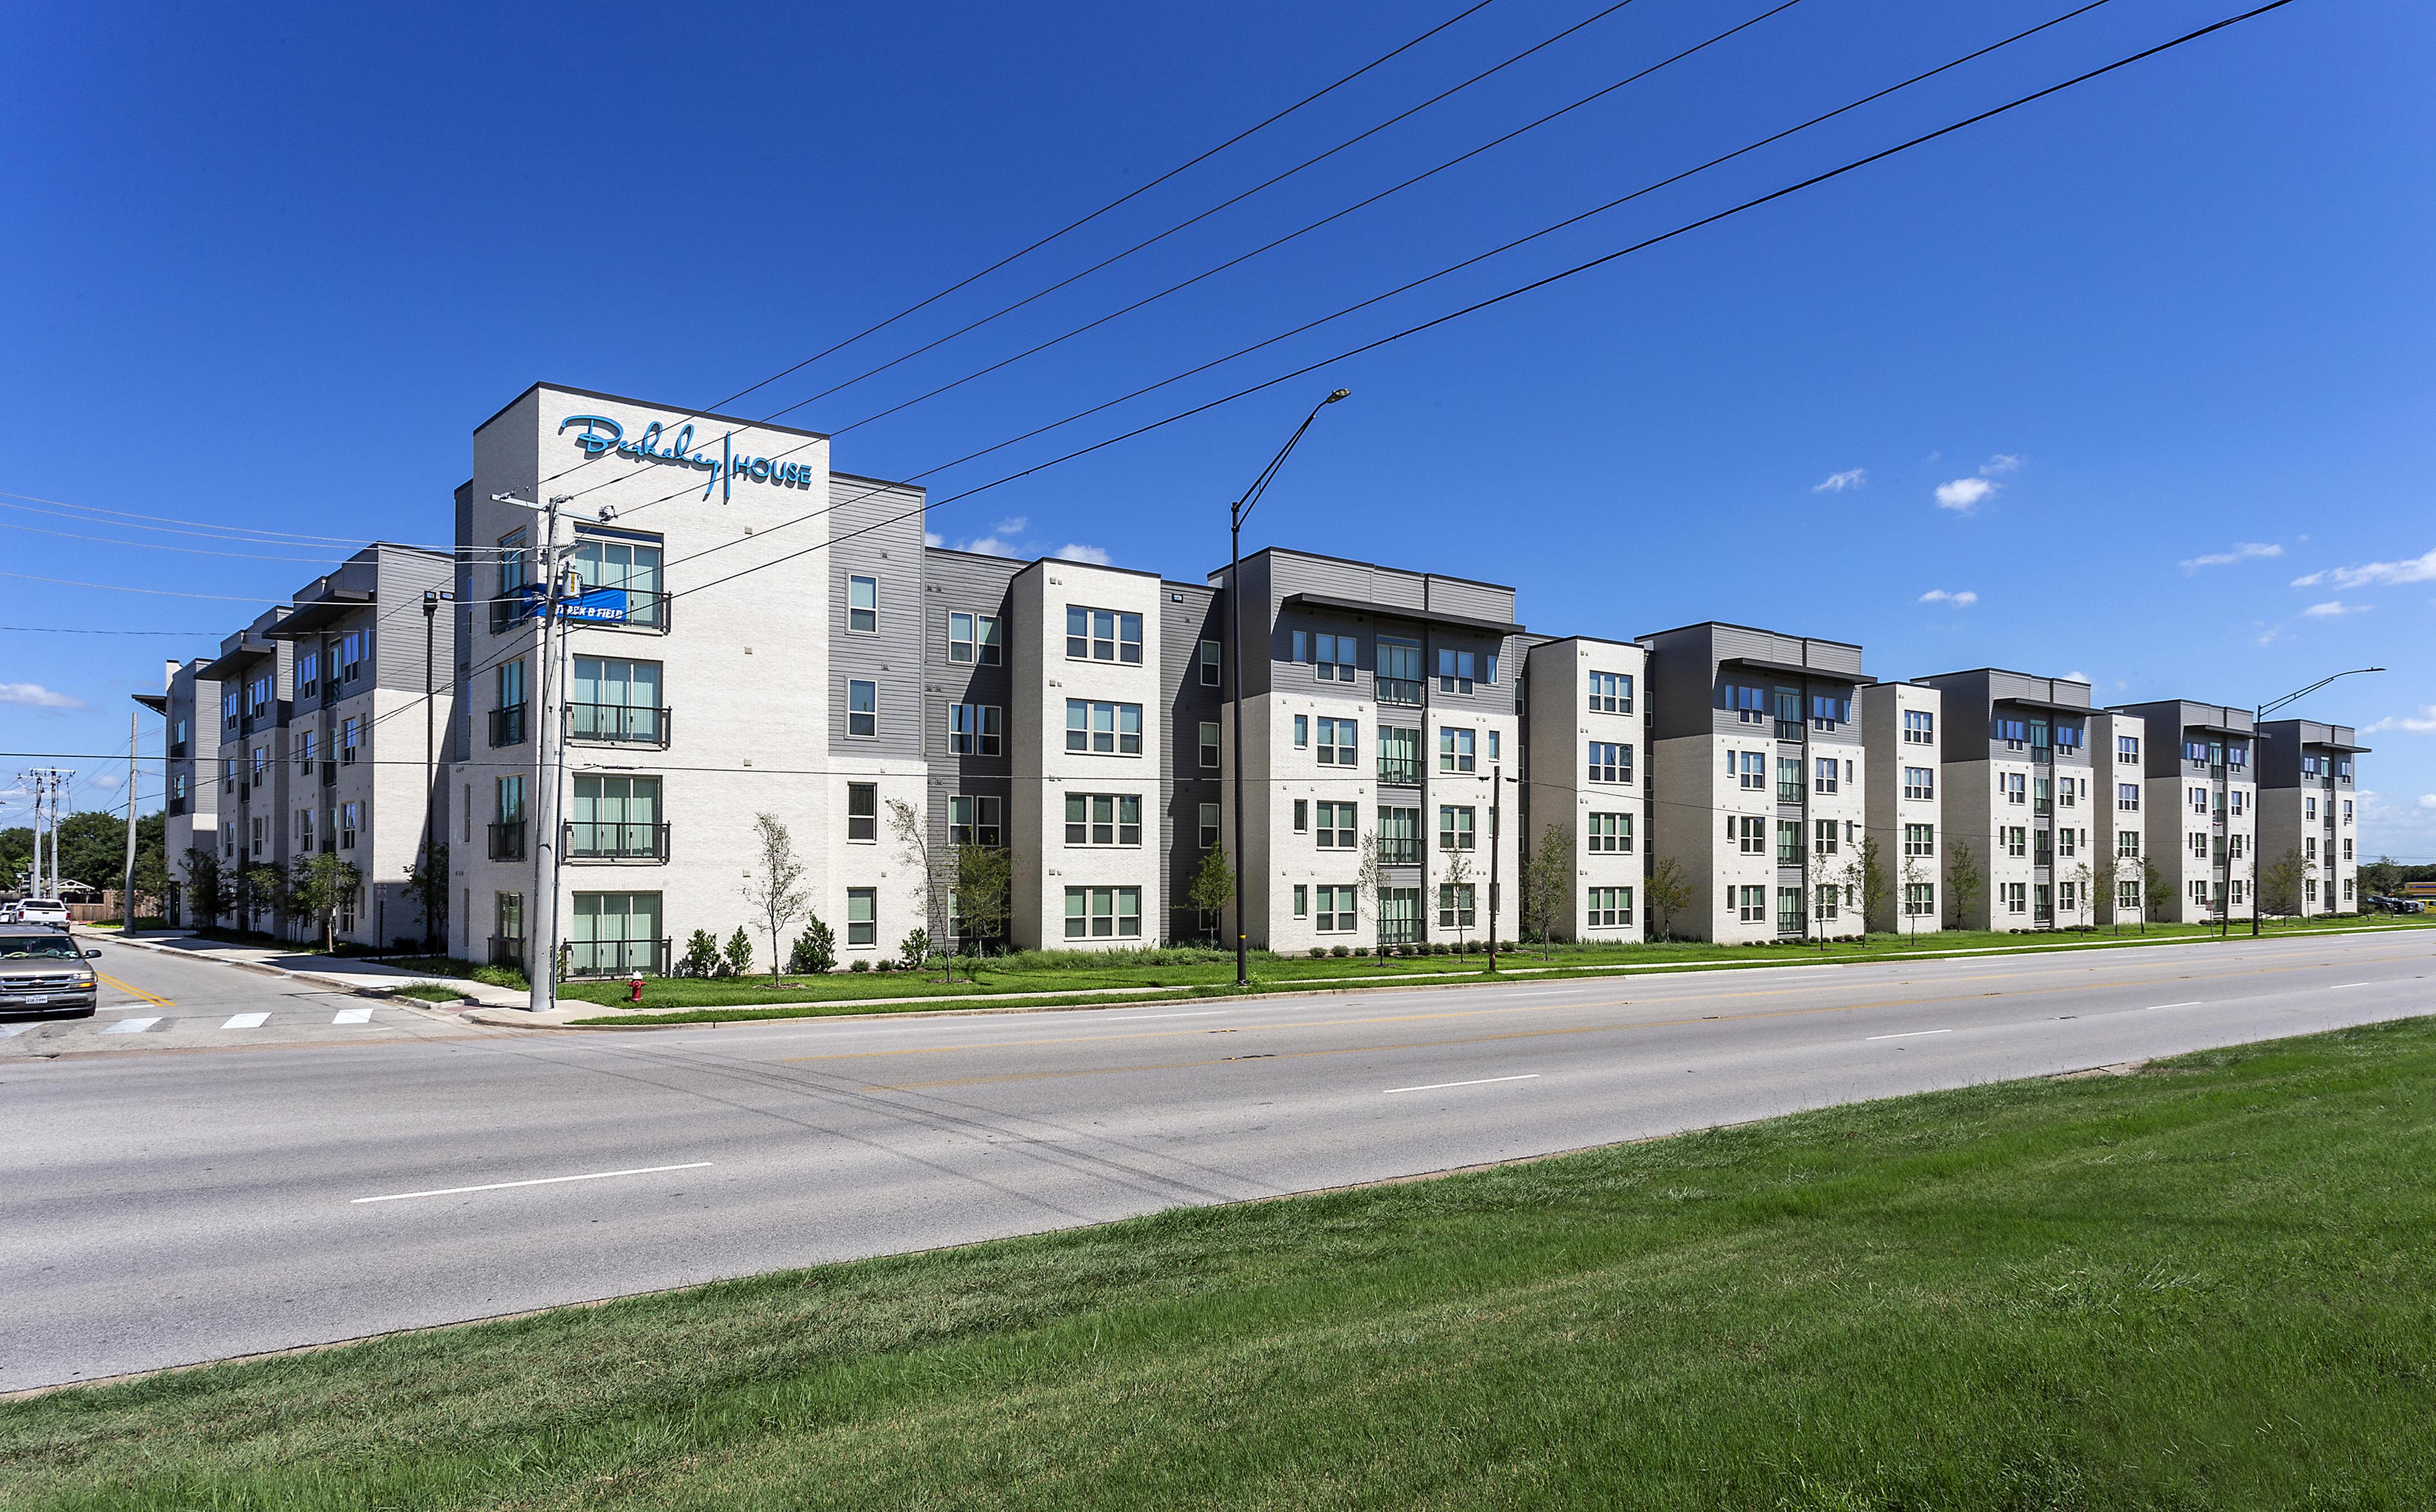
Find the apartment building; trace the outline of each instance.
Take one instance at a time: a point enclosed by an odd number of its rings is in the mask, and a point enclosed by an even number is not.
[[[2298,860],[2297,897],[2261,897],[2262,908],[2290,907],[2302,916],[2358,912],[2356,757],[2369,749],[2357,744],[2355,728],[2298,719],[2270,721],[2257,728],[2257,843],[2261,882],[2273,883],[2278,866]]]
[[[2251,758],[2254,735],[2253,715],[2246,709],[2181,700],[2117,705],[2114,712],[2138,717],[2144,724],[2143,801],[2148,856],[2170,886],[2175,901],[2165,922],[2208,923],[2247,912],[2255,878],[2256,780]]]
[[[1853,709],[1853,692],[1876,682],[1862,673],[1859,645],[1709,621],[1638,637],[1647,652],[1652,860],[1676,863],[1693,895],[1687,910],[1659,927],[1678,935],[1727,943],[1858,934],[1863,927],[1858,869],[1866,797],[1866,751]]]
[[[1895,682],[1859,687],[1856,697],[1867,765],[1865,787],[1866,835],[1874,843],[1885,876],[1883,894],[1867,914],[1869,930],[1912,935],[1937,931],[1942,927],[1944,823],[1940,795],[1942,789],[1940,740],[1942,695],[1938,687],[1920,683]]]
[[[1536,855],[1545,845],[1563,858],[1570,882],[1551,930],[1562,939],[1592,942],[1639,941],[1644,937],[1645,914],[1635,907],[1642,900],[1648,820],[1646,765],[1635,758],[1641,745],[1647,651],[1636,643],[1577,636],[1531,642],[1524,652],[1524,787],[1520,794],[1527,828],[1517,836],[1522,851]]]
[[[1990,668],[1918,678],[1943,695],[1943,814],[1950,860],[1967,843],[1977,856],[1981,885],[1971,896],[1954,898],[1962,928],[2029,930],[2095,923],[2111,870],[2096,852],[2095,781],[2088,746],[2089,684]]]
[[[159,707],[166,723],[167,862],[183,883],[189,848],[212,852],[228,878],[263,866],[287,874],[300,857],[327,852],[350,861],[365,880],[336,919],[338,938],[367,945],[424,937],[422,911],[406,880],[422,851],[426,823],[444,833],[446,810],[436,732],[447,729],[453,699],[449,679],[426,673],[452,654],[455,622],[428,597],[449,585],[450,556],[423,547],[374,542],[224,640],[216,656],[173,666]],[[241,888],[238,924],[305,931],[306,921],[279,919],[265,890]],[[189,920],[198,912],[182,884],[166,905]]]
[[[2086,722],[2094,795],[2091,804],[2093,837],[2091,865],[2097,888],[2098,922],[2119,925],[2143,921],[2146,917],[2145,721],[2137,715],[2111,712],[2093,713]]]

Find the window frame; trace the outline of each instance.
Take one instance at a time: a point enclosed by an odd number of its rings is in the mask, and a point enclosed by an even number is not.
[[[877,574],[848,574],[846,603],[846,629],[849,634],[878,634],[879,599]],[[858,597],[868,597],[869,603],[858,602]]]

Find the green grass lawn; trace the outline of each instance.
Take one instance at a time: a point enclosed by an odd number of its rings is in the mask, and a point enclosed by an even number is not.
[[[1233,987],[1233,958],[1219,952],[1165,950],[1157,963],[1136,965],[1079,951],[1030,952],[979,964],[978,982],[967,982],[962,961],[953,982],[933,972],[847,973],[789,978],[774,987],[768,976],[715,979],[646,978],[639,1020],[624,1014],[584,1022],[682,1022],[754,1016],[711,1010],[809,1004],[773,1012],[771,1017],[870,1011],[873,999],[983,998],[1053,993],[1058,1001],[1101,1002],[1111,989],[1172,987],[1174,996],[1211,995]],[[1953,930],[1919,937],[1870,935],[1865,943],[1730,947],[1690,942],[1556,947],[1545,960],[1534,947],[1500,956],[1503,966],[1559,971],[1648,965],[1715,966],[1914,958],[1919,953],[1975,949],[2039,949],[2065,945],[2169,943],[2214,937],[2217,931],[2198,927],[2160,925],[2144,931],[2034,934]],[[1256,989],[1416,976],[1477,977],[1486,974],[1483,955],[1314,958],[1261,954],[1252,961]],[[560,999],[627,1008],[629,984],[621,982],[568,982],[558,988]],[[2271,926],[2274,936],[2340,926],[2314,922]],[[2340,927],[2384,927],[2389,921],[2352,919]],[[2431,927],[2416,919],[2391,925],[2404,929]]]
[[[1894,1100],[1430,1181],[1156,1217],[1070,1233],[826,1268],[10,1403],[0,1411],[0,1503],[13,1508],[1590,1507],[1825,1509],[2427,1508],[2436,1484],[2436,1020],[2418,1020],[2184,1058],[2129,1077],[2017,1083]]]

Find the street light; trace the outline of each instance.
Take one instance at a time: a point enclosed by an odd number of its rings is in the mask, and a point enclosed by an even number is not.
[[[2255,706],[2253,714],[2253,738],[2266,739],[2259,727],[2266,714],[2285,706],[2345,676],[2386,671],[2381,666],[2349,669],[2332,674],[2283,697]],[[2259,875],[2260,858],[2254,851],[2252,895],[2253,939],[2261,933]],[[2253,817],[2253,833],[2257,826]]]
[[[1337,388],[1315,406],[1243,497],[1230,506],[1230,565],[1227,582],[1229,603],[1229,705],[1232,716],[1233,884],[1237,931],[1235,944],[1237,986],[1248,986],[1248,951],[1245,929],[1244,854],[1245,819],[1243,704],[1242,596],[1240,589],[1240,535],[1242,525],[1322,408],[1349,396],[1349,390]]]
[[[436,839],[434,818],[436,795],[436,707],[434,694],[434,669],[436,614],[442,602],[454,602],[453,590],[426,590],[422,601],[426,629],[424,698],[426,730],[426,821],[421,865],[427,870],[431,865]],[[435,894],[426,876],[422,891],[426,948],[436,953],[444,943],[433,932],[433,898],[445,898],[445,885]]]

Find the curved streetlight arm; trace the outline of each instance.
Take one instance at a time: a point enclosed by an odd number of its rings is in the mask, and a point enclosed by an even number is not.
[[[1320,400],[1257,478],[1244,496],[1230,508],[1230,530],[1239,530],[1284,462],[1314,421],[1319,411],[1327,406],[1349,395],[1349,391],[1340,389]]]
[[[2265,715],[2288,704],[2344,676],[2374,672],[2381,672],[2387,669],[2380,667],[2367,667],[2339,672],[2321,679],[2292,693],[2257,706],[2253,716],[2254,722],[2263,720]]]

